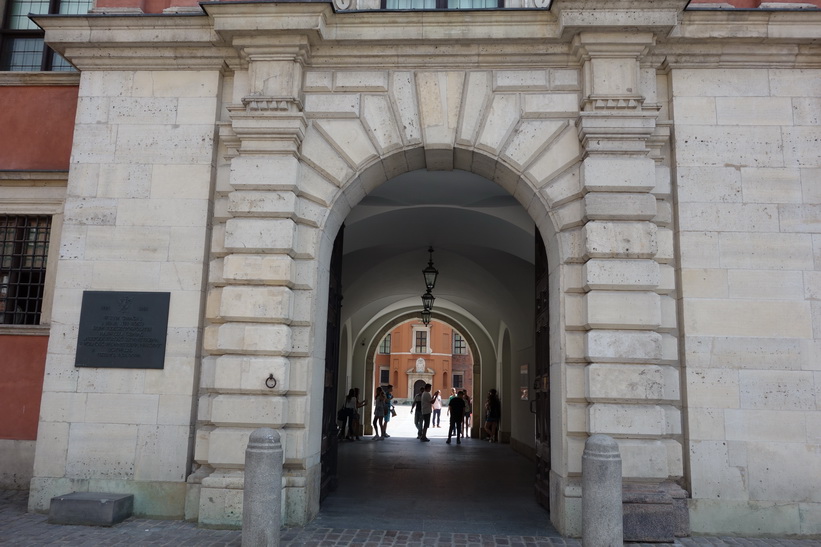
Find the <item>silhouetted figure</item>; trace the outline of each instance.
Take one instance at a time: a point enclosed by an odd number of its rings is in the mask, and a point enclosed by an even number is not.
[[[490,389],[485,405],[485,418],[484,431],[487,433],[489,442],[498,442],[498,436],[499,424],[501,420],[501,403],[496,389]]]
[[[372,423],[374,430],[374,440],[383,440],[384,436],[385,424],[384,420],[385,414],[385,405],[386,399],[382,387],[377,387],[376,390],[374,400],[374,417]],[[382,431],[380,432],[380,427]]]
[[[463,419],[464,421],[465,401],[464,399],[465,393],[464,391],[459,391],[456,397],[451,399],[448,406],[448,413],[450,417],[450,423],[448,435],[447,444],[451,444],[451,439],[455,432],[457,439],[457,444],[461,444]]]

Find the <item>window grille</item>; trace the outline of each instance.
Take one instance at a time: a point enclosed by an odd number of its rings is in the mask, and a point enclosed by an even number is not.
[[[453,337],[453,353],[462,355],[467,353],[465,339],[460,335],[454,332]]]
[[[427,331],[419,330],[415,332],[415,353],[427,353]]]
[[[35,325],[40,323],[51,225],[51,216],[0,216],[0,324],[18,324]]]
[[[454,372],[452,378],[453,388],[460,389],[464,388],[464,374],[460,373]]]
[[[387,334],[380,343],[378,352],[381,354],[391,354],[391,334]]]

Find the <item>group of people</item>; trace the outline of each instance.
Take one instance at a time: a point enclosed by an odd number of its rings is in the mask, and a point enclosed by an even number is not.
[[[360,391],[358,387],[350,389],[343,405],[338,414],[337,419],[343,423],[339,436],[340,440],[360,440],[360,417],[359,409],[367,405],[367,400],[359,401]],[[374,428],[374,440],[382,440],[389,437],[386,430],[391,417],[396,415],[393,405],[392,384],[377,388],[374,399],[374,416],[372,424]]]
[[[377,441],[391,437],[387,434],[386,430],[392,416],[396,415],[393,405],[393,393],[392,395],[393,386],[389,384],[383,388],[377,387],[374,400],[374,417],[372,423],[374,430],[374,435],[373,439]]]
[[[351,388],[346,397],[342,407],[337,415],[337,420],[342,422],[342,426],[339,434],[339,440],[360,440],[359,432],[360,430],[360,416],[359,409],[367,405],[368,400],[360,401],[360,392],[359,388]]]
[[[422,442],[430,442],[426,432],[432,427],[441,428],[441,412],[443,405],[440,389],[431,394],[432,384],[425,384],[415,396],[411,408],[418,433],[417,438]],[[447,404],[447,414],[449,418],[449,427],[447,444],[451,444],[452,437],[456,436],[457,444],[461,444],[461,440],[470,428],[473,411],[472,402],[466,391],[452,388]],[[387,428],[392,416],[397,416],[393,404],[393,385],[376,387],[373,416],[374,440],[380,441],[391,436],[387,434]],[[337,418],[343,422],[339,439],[359,440],[360,422],[359,409],[368,404],[368,400],[360,401],[358,388],[352,388],[346,397],[345,402]],[[498,442],[501,413],[501,403],[496,389],[490,389],[486,400],[483,428],[489,442]]]
[[[418,433],[417,437],[422,443],[431,441],[427,436],[427,430],[431,427],[441,428],[441,411],[443,404],[440,389],[431,394],[432,384],[425,384],[415,396],[411,409],[411,413],[415,413],[415,423]],[[472,405],[470,397],[465,390],[458,391],[453,387],[447,403],[447,413],[450,419],[447,444],[450,444],[453,436],[457,436],[457,444],[461,444],[461,439],[463,435],[463,426],[466,433],[469,429],[472,412]]]

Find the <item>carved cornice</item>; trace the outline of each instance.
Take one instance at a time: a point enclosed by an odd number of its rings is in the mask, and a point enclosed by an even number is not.
[[[203,14],[128,15],[94,14],[79,16],[35,16],[36,22],[46,30],[46,41],[83,70],[229,70],[248,66],[247,48],[263,47],[266,40],[287,35],[302,37],[311,47],[311,67],[406,67],[444,68],[457,67],[566,66],[579,63],[589,52],[587,43],[582,50],[570,44],[572,36],[621,34],[621,39],[609,42],[622,49],[634,35],[653,36],[657,43],[646,44],[643,55],[667,59],[668,66],[821,66],[821,10],[796,12],[757,12],[682,11],[684,0],[555,0],[551,10],[500,10],[473,12],[334,12],[330,4],[302,2],[220,2],[203,4]],[[0,85],[14,85],[39,76],[3,76]],[[58,85],[70,85],[69,79],[48,81]]]
[[[668,121],[657,121],[653,134],[648,137],[646,144],[649,150],[649,156],[658,164],[662,164],[665,158],[664,148],[670,141],[672,130],[672,122]]]
[[[269,154],[273,153],[297,155],[308,125],[306,117],[300,112],[271,109],[253,109],[244,104],[227,107],[231,121],[230,127],[226,124],[220,126],[220,134],[222,142],[228,149],[226,156],[230,157],[240,154]],[[292,103],[281,101],[288,104],[293,107]]]
[[[591,96],[582,101],[582,109],[586,111],[594,110],[598,111],[603,110],[631,110],[640,109],[644,102],[644,97],[638,95],[631,97],[625,96],[601,97]]]
[[[576,123],[580,141],[588,155],[597,153],[612,154],[648,155],[649,151],[647,143],[656,130],[657,111],[596,111],[581,113]]]
[[[29,186],[33,184],[40,186],[64,186],[67,184],[68,174],[68,170],[50,170],[46,171],[36,170],[0,170],[0,185],[6,186],[19,185]]]
[[[559,34],[566,39],[583,32],[647,32],[662,36],[669,35],[678,24],[679,16],[687,4],[687,0],[554,0],[551,10],[558,14]]]
[[[205,16],[201,14],[149,15],[125,15],[89,14],[81,16],[55,15],[44,15],[33,17],[36,23],[46,30],[45,41],[56,51],[68,59],[81,70],[193,70],[222,69],[227,66],[239,66],[238,55],[234,49],[221,42]]]
[[[2,71],[0,74],[0,87],[9,86],[46,86],[50,87],[63,86],[78,86],[80,81],[80,72],[32,72]]]
[[[245,107],[246,112],[301,112],[303,109],[302,101],[291,97],[275,97],[256,95],[251,95],[246,97],[242,98],[242,103]]]

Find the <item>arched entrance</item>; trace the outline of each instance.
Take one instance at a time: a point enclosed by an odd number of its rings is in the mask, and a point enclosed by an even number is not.
[[[474,438],[479,438],[484,398],[489,389],[499,389],[505,407],[500,437],[530,458],[526,463],[532,486],[526,497],[532,503],[534,418],[527,399],[521,396],[522,367],[527,379],[534,360],[533,304],[534,262],[534,221],[513,196],[493,182],[468,172],[416,170],[386,181],[363,198],[345,219],[345,250],[343,261],[344,303],[342,313],[346,331],[351,332],[350,354],[341,358],[345,371],[337,391],[340,399],[349,388],[374,386],[381,373],[373,359],[390,333],[393,357],[402,363],[384,368],[387,379],[395,372],[408,378],[395,386],[395,397],[409,400],[415,391],[414,380],[420,384],[430,381],[439,390],[445,373],[452,374],[454,331],[462,332],[476,362],[471,370],[473,399],[477,418],[473,423]],[[440,273],[435,291],[434,319],[453,326],[452,333],[426,328],[420,323],[421,295],[424,290],[421,273],[428,259],[427,245],[434,246],[434,261]],[[410,332],[402,339],[395,325],[405,325]],[[370,407],[363,411],[363,424],[370,424]],[[371,400],[372,394],[363,389],[364,398]]]
[[[210,523],[236,500],[242,465],[240,450],[222,451],[226,440],[247,438],[248,430],[261,421],[251,409],[255,401],[269,404],[271,421],[283,428],[288,478],[285,491],[286,523],[310,521],[319,508],[322,402],[326,379],[325,359],[328,286],[333,241],[344,222],[347,241],[357,241],[356,230],[368,231],[375,245],[345,249],[342,276],[348,355],[341,358],[353,378],[366,359],[358,354],[374,337],[361,336],[369,320],[384,308],[407,314],[419,309],[421,261],[415,250],[427,248],[436,234],[460,234],[440,245],[442,270],[470,275],[442,277],[440,299],[472,314],[489,334],[482,374],[482,392],[494,378],[512,404],[506,416],[529,415],[529,403],[506,395],[520,389],[518,363],[534,363],[533,314],[520,312],[533,304],[533,260],[524,260],[512,275],[501,256],[517,256],[517,245],[504,245],[506,232],[529,232],[526,254],[533,255],[532,234],[541,234],[547,259],[550,364],[548,368],[551,416],[549,488],[553,520],[562,532],[578,534],[581,450],[590,432],[633,433],[614,417],[672,416],[622,444],[629,453],[630,477],[653,480],[680,475],[681,449],[675,435],[675,412],[627,392],[613,392],[611,378],[630,373],[631,365],[671,360],[671,337],[658,332],[662,323],[660,299],[654,289],[659,283],[654,199],[655,163],[644,153],[643,142],[622,146],[635,132],[614,140],[598,139],[595,154],[614,153],[631,157],[584,157],[581,141],[613,129],[600,127],[592,114],[583,118],[564,101],[552,101],[555,90],[533,90],[524,74],[510,73],[511,83],[495,87],[493,71],[384,71],[359,75],[350,88],[361,108],[349,109],[346,101],[330,103],[332,72],[312,74],[305,98],[269,103],[288,114],[256,109],[262,102],[250,99],[249,108],[232,110],[238,154],[230,160],[231,210],[238,213],[224,223],[224,280],[208,301],[213,323],[206,328],[204,348],[227,366],[232,360],[280,358],[286,381],[271,398],[231,384],[213,391],[207,377],[204,388],[213,401],[198,428],[196,464],[208,467],[199,498],[201,522]],[[392,233],[369,226],[390,203],[368,203],[380,187],[421,174],[425,175],[409,186],[419,194],[440,175],[452,181],[464,175],[465,189],[451,208],[485,222],[456,222],[431,234],[425,231],[429,203],[400,203]],[[291,59],[282,56],[251,58],[251,91],[262,93],[274,73],[290,73],[299,82],[304,60],[299,52]],[[503,207],[483,207],[481,184],[503,189],[512,206],[523,212],[520,222],[510,221]],[[499,351],[502,322],[510,332],[510,370],[503,370]],[[613,178],[605,170],[623,164],[631,174]],[[568,86],[578,87],[577,71],[567,69]],[[638,298],[640,313],[619,313]],[[465,226],[493,227],[496,220],[502,230],[472,231]],[[271,295],[271,305],[259,307],[256,295]],[[250,129],[255,122],[270,129],[263,135]],[[255,267],[264,271],[262,281],[246,272]],[[607,204],[628,202],[632,206],[612,211]],[[353,212],[360,203],[371,208],[367,215]],[[263,154],[269,134],[276,150]],[[391,249],[399,235],[411,243]],[[596,394],[588,396],[588,371]]]

